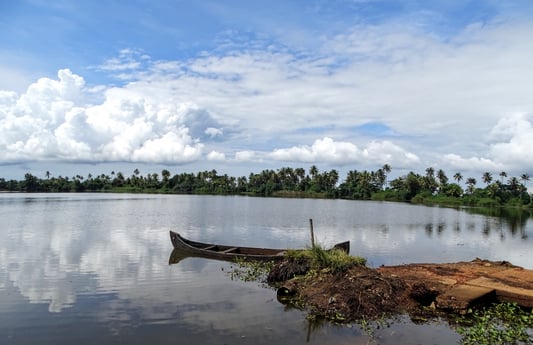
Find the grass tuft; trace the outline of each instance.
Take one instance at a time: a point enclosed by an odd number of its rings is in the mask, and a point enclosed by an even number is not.
[[[311,266],[315,269],[328,269],[333,272],[343,272],[354,266],[362,266],[366,265],[366,259],[358,256],[352,256],[340,249],[333,249],[327,250],[317,244],[309,249],[303,250],[291,250],[287,252],[287,257],[295,259],[305,259],[311,261]]]

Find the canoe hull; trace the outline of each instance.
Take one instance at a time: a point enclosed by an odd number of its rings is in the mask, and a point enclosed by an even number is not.
[[[212,244],[193,241],[185,238],[176,232],[170,231],[170,238],[175,250],[181,252],[181,256],[186,255],[220,260],[233,261],[238,258],[259,261],[277,261],[283,259],[286,251],[285,249],[260,248]],[[349,241],[336,244],[333,248],[337,248],[349,253],[350,248]]]
[[[170,238],[175,249],[178,249],[193,256],[197,256],[214,259],[223,260],[228,260],[232,261],[237,258],[244,258],[253,260],[272,261],[280,260],[284,257],[285,249],[258,248],[248,247],[237,247],[226,245],[222,245],[205,243],[192,241],[185,238],[176,232],[170,231]]]

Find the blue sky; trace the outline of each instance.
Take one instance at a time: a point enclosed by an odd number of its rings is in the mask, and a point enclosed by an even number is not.
[[[479,178],[484,171],[519,175],[533,172],[533,101],[530,90],[533,77],[533,4],[529,1],[376,1],[372,0],[330,1],[33,1],[0,1],[0,164],[2,177],[21,178],[27,171],[42,177],[47,170],[53,175],[94,174],[122,171],[128,175],[137,167],[142,173],[157,172],[164,168],[174,173],[215,169],[235,176],[286,166],[307,168],[314,164],[321,170],[376,169],[387,163],[398,176],[410,170],[422,172],[428,167]]]

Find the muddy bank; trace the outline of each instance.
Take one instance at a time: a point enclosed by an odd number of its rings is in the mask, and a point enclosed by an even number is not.
[[[307,309],[311,314],[342,322],[349,322],[364,319],[380,318],[387,315],[405,313],[418,317],[427,317],[441,315],[445,313],[464,313],[467,308],[475,307],[476,303],[497,301],[496,290],[489,287],[470,286],[469,282],[481,279],[492,279],[505,273],[514,277],[512,282],[507,279],[506,286],[512,283],[512,288],[527,294],[532,292],[531,272],[506,262],[493,262],[477,259],[473,261],[444,264],[417,264],[383,267],[374,269],[363,266],[355,266],[343,272],[334,273],[326,269],[313,271],[305,262],[296,262],[289,259],[276,264],[270,273],[268,279],[269,283],[279,285],[278,298],[281,302],[297,304]],[[460,290],[462,294],[453,295],[454,291]]]

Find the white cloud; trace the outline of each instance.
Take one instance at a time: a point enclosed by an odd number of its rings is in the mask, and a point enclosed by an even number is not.
[[[245,162],[252,161],[255,157],[255,153],[252,151],[240,151],[235,153],[235,160],[241,162]]]
[[[124,50],[101,66],[100,70],[130,74],[136,81],[113,87],[86,86],[83,78],[67,70],[59,71],[57,80],[43,78],[32,84],[23,95],[0,93],[0,157],[2,161],[58,159],[92,161],[193,162],[204,158],[203,149],[209,141],[217,141],[216,152],[237,152],[234,162],[258,162],[257,157],[267,157],[276,161],[343,164],[351,163],[390,164],[401,167],[442,160],[455,167],[465,166],[526,168],[531,165],[531,122],[526,117],[514,119],[505,115],[517,111],[533,113],[533,104],[528,87],[533,76],[533,46],[528,34],[533,31],[533,24],[520,22],[509,23],[503,22],[470,26],[445,40],[411,26],[399,23],[368,26],[359,25],[339,35],[316,40],[323,44],[318,51],[293,53],[267,47],[213,54],[207,53],[188,60],[154,61],[140,51]],[[362,137],[354,128],[367,123],[380,123],[399,134],[391,141],[386,141],[378,132]],[[273,142],[280,148],[273,151]]]
[[[190,128],[199,133],[217,134],[209,125],[216,124],[207,112],[190,103],[176,104],[172,98],[162,104],[148,96],[144,97],[138,91],[125,88],[96,89],[86,90],[84,79],[68,70],[59,70],[57,80],[42,78],[28,88],[27,92],[19,96],[12,92],[1,92],[0,97],[0,159],[4,162],[12,162],[32,160],[103,161],[184,163],[194,161],[202,157],[203,143],[190,135]],[[103,91],[103,103],[94,105],[86,103],[87,99],[94,99],[93,90]]]
[[[107,60],[101,65],[98,68],[104,71],[119,72],[138,69],[142,67],[141,60],[149,60],[149,56],[142,54],[142,52],[131,49],[123,49],[119,52],[119,56],[111,58]]]
[[[364,148],[360,149],[352,143],[348,142],[339,142],[325,136],[323,139],[317,139],[312,146],[300,146],[282,149],[276,149],[269,155],[273,159],[283,161],[303,162],[310,163],[314,162],[343,164],[360,163],[382,164],[386,163],[401,167],[408,166],[419,162],[419,158],[414,154],[406,151],[400,147],[388,141],[384,141],[380,142],[374,141],[370,143]]]
[[[512,170],[516,173],[527,172],[533,170],[533,152],[531,149],[533,146],[533,127],[530,115],[522,113],[518,113],[500,119],[490,132],[486,152],[480,152],[480,157],[475,157],[465,158],[457,154],[448,154],[444,156],[444,161],[452,166],[457,168],[478,171],[493,171]]]
[[[225,154],[220,152],[215,151],[211,151],[207,156],[207,159],[210,161],[224,161],[226,158]]]
[[[209,127],[209,128],[206,129],[205,132],[208,136],[213,137],[221,136],[223,135],[223,131],[221,129]]]
[[[446,163],[452,167],[471,171],[499,171],[503,169],[503,165],[495,163],[495,162],[487,158],[472,157],[468,158],[464,158],[459,155],[455,154],[446,154],[443,158]]]
[[[133,161],[148,162],[158,162],[181,163],[193,161],[198,159],[202,152],[203,145],[198,143],[193,143],[183,128],[179,133],[172,132],[166,133],[161,137],[152,140],[148,140],[143,143],[141,147],[133,152]]]

